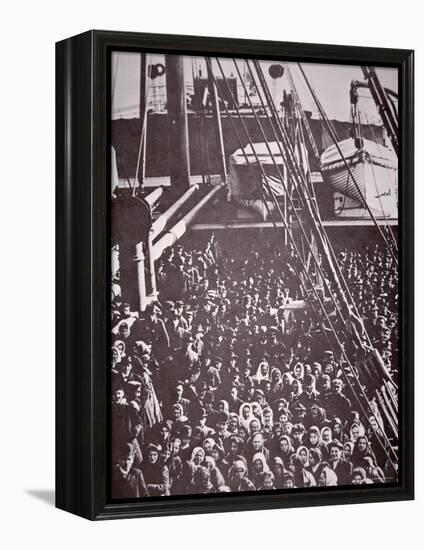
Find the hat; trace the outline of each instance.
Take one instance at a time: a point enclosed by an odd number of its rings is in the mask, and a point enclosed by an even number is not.
[[[133,456],[134,454],[134,449],[132,444],[130,443],[126,443],[122,446],[121,453],[121,458],[128,458]]]
[[[294,425],[292,431],[295,432],[304,433],[305,431],[305,426],[304,428],[303,424],[298,423]]]
[[[186,438],[190,437],[192,433],[192,429],[190,425],[186,424],[184,424],[184,425],[180,427],[179,434],[182,438]]]
[[[304,385],[311,385],[315,384],[315,378],[314,376],[310,374],[306,374],[304,377]]]
[[[158,453],[162,451],[162,449],[161,445],[152,443],[149,443],[146,447],[146,452],[153,451],[151,450],[158,452]]]
[[[168,431],[171,431],[172,427],[172,422],[169,420],[164,420],[166,421],[162,421],[159,426],[161,428],[159,429],[167,428]]]
[[[343,446],[341,442],[339,440],[335,439],[333,440],[332,440],[328,446],[329,450],[331,450],[331,448],[336,447],[340,450],[343,450]]]
[[[221,412],[217,415],[216,420],[216,424],[229,422],[228,421],[229,419],[229,417],[228,413],[224,412]]]

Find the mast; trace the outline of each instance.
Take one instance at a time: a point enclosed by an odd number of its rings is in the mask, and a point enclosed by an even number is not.
[[[137,174],[139,186],[142,187],[144,183],[145,177],[146,142],[147,142],[146,136],[147,132],[147,82],[148,76],[147,71],[146,54],[142,53],[141,55],[140,70],[140,95],[139,104],[142,141],[140,145],[141,148],[139,165]]]
[[[210,95],[213,114],[216,140],[220,158],[220,171],[223,181],[227,182],[227,172],[225,152],[223,137],[222,126],[220,114],[219,99],[217,87],[213,79],[210,66],[207,62],[208,86]]]
[[[170,54],[165,56],[167,88],[167,102],[169,129],[170,161],[171,181],[172,196],[180,196],[190,187],[190,180],[189,146],[187,113],[184,80],[184,57]]]

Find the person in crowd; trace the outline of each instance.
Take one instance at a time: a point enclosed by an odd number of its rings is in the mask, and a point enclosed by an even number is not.
[[[117,463],[113,465],[112,474],[112,492],[115,498],[127,499],[136,498],[140,498],[150,496],[142,471],[134,466],[135,451],[133,447],[129,442],[122,447]]]
[[[150,496],[165,496],[169,495],[169,473],[168,468],[159,458],[162,451],[161,446],[151,443],[146,446],[145,453],[147,458],[142,465],[141,470]]]

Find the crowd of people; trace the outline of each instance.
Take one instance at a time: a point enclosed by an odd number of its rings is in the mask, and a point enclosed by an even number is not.
[[[246,249],[227,255],[212,237],[204,246],[195,249],[178,245],[168,250],[157,263],[158,301],[149,305],[144,312],[135,311],[131,304],[123,303],[116,283],[112,303],[112,497],[125,499],[142,497],[381,483],[395,480],[396,473],[381,442],[382,427],[373,414],[365,415],[359,408],[344,378],[339,356],[328,348],[328,342],[315,321],[301,288],[294,264],[281,248],[266,237],[246,243]],[[377,244],[358,249],[342,249],[337,252],[340,267],[349,285],[367,332],[392,376],[397,377],[397,271],[389,255]]]

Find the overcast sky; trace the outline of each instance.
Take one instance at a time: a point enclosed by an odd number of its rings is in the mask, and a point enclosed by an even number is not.
[[[329,117],[339,120],[349,120],[350,104],[349,96],[350,82],[354,79],[363,80],[363,76],[360,66],[331,65],[305,62],[302,66]],[[140,53],[115,52],[112,59],[112,114],[113,118],[123,117],[128,118],[139,117]],[[317,109],[296,63],[286,63],[290,68],[304,110],[310,110],[317,116]],[[372,122],[381,122],[368,90],[362,89],[360,93],[360,108],[365,118]],[[192,84],[192,74],[201,70],[204,76],[206,72],[205,60],[201,57],[185,57],[185,79],[188,89]],[[272,91],[281,99],[283,89],[290,89],[286,70],[284,76],[274,82],[268,75],[269,66],[276,61],[260,61]],[[377,68],[377,73],[383,85],[397,92],[397,70],[390,68]],[[236,75],[234,63],[228,59],[223,59],[222,63],[224,71],[227,76]],[[149,55],[148,63],[164,63],[164,55]],[[155,84],[165,86],[165,76],[154,80]],[[239,67],[242,74],[244,69],[244,63],[240,59]],[[214,63],[214,72],[218,76],[219,68]]]

